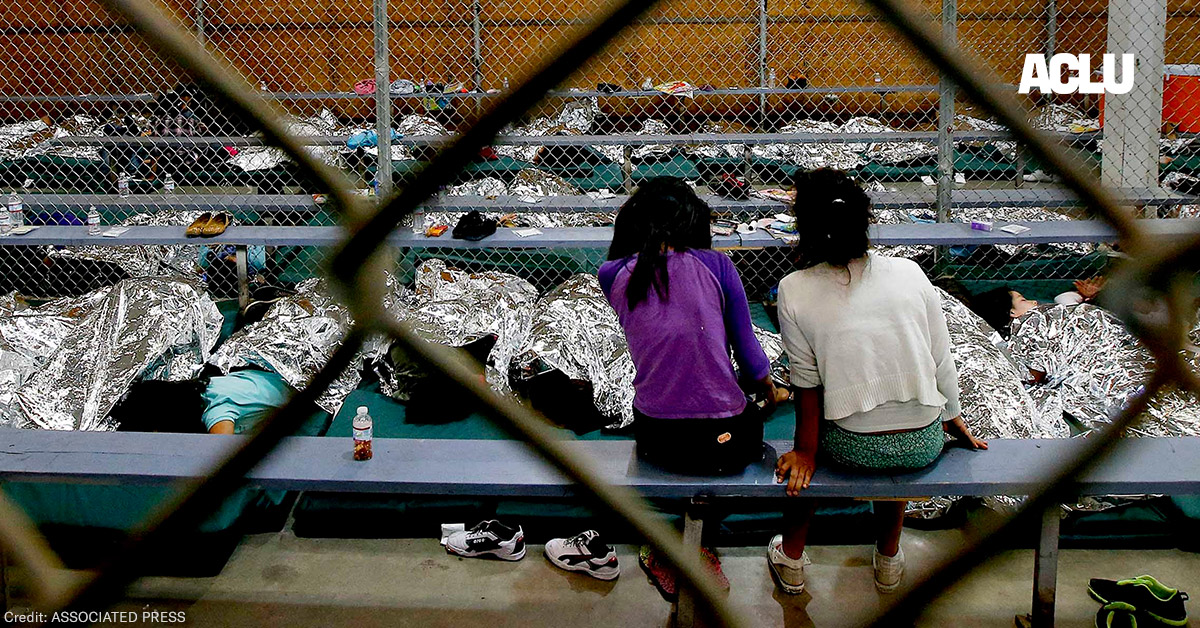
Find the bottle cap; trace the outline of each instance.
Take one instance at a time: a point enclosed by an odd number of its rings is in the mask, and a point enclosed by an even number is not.
[[[368,407],[366,406],[359,406],[357,409],[357,413],[360,414],[367,414],[368,412]]]

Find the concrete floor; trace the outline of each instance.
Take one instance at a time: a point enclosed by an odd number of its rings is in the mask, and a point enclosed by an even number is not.
[[[448,556],[435,540],[369,540],[305,539],[286,533],[248,536],[218,577],[201,579],[147,578],[135,584],[121,610],[184,610],[189,625],[238,627],[395,626],[463,627],[600,626],[668,626],[669,608],[639,569],[634,546],[618,546],[623,575],[610,584],[555,569],[541,556],[541,547],[531,545],[526,559],[515,563]],[[775,592],[760,548],[727,548],[720,551],[732,588],[729,601],[757,626],[824,627],[856,625],[863,615],[876,609],[880,598],[873,588],[869,546],[819,546],[810,548],[809,591],[795,598]],[[1177,587],[1200,593],[1200,555],[1171,550],[1129,551],[1066,550],[1061,553],[1057,623],[1062,628],[1090,628],[1098,607],[1085,593],[1088,577],[1123,577],[1148,572]],[[1010,628],[1015,614],[1029,611],[1031,595],[1032,551],[1011,551],[1000,554],[929,607],[918,626]],[[942,551],[952,551],[961,535],[956,531],[923,532],[908,530],[903,540],[911,573]]]

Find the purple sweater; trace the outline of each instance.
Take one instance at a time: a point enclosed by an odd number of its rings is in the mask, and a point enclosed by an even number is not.
[[[652,288],[632,312],[628,306],[627,289],[637,256],[607,262],[599,269],[599,281],[624,330],[636,370],[634,407],[644,415],[657,418],[723,418],[742,414],[747,402],[729,358],[731,346],[743,376],[758,380],[769,375],[769,362],[754,333],[743,285],[731,260],[720,252],[705,249],[668,253],[669,298],[664,302]]]

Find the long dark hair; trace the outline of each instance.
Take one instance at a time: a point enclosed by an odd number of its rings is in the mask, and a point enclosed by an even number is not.
[[[647,298],[651,287],[661,299],[669,296],[669,282],[665,250],[668,246],[676,251],[711,248],[712,242],[710,227],[712,210],[682,179],[675,177],[657,177],[642,183],[621,208],[615,220],[613,240],[608,253],[608,260],[625,259],[637,254],[637,262],[631,274],[627,289],[628,306],[631,310]]]
[[[799,239],[793,251],[794,260],[799,268],[804,269],[824,263],[844,269],[850,261],[865,256],[870,246],[868,228],[872,218],[870,197],[848,175],[838,170],[823,168],[810,171],[797,171],[793,181],[796,191],[795,212]]]

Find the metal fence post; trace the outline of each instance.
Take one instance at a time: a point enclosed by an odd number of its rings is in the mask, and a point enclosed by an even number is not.
[[[1045,56],[1048,58],[1055,54],[1057,34],[1057,25],[1058,11],[1057,0],[1048,0],[1046,20],[1046,31]]]
[[[472,79],[473,90],[479,92],[483,91],[482,80],[482,67],[483,63],[482,54],[482,34],[481,11],[481,4],[480,0],[473,0],[472,5]]]
[[[376,126],[378,136],[376,178],[377,194],[379,198],[385,198],[390,195],[392,188],[391,130],[392,106],[390,92],[389,20],[386,0],[374,0],[374,39]]]
[[[955,112],[955,86],[943,71],[939,78],[938,155],[937,201],[936,205],[938,222],[947,222],[949,219],[954,181],[954,144],[952,130]],[[942,0],[942,36],[945,41],[952,44],[956,42],[956,31],[957,11],[956,0]]]
[[[758,7],[758,59],[759,87],[768,87],[767,82],[768,77],[767,58],[768,23],[767,0],[759,0]],[[759,102],[759,113],[760,127],[765,127],[767,119],[767,112],[768,96],[760,93]]]
[[[206,43],[205,4],[205,0],[195,0],[195,14],[194,18],[195,22],[196,36],[198,40],[202,45]]]
[[[1061,508],[1056,504],[1043,511],[1038,543],[1035,555],[1035,564],[1032,618],[1032,627],[1037,628],[1053,628],[1054,622],[1057,570],[1061,516]]]

